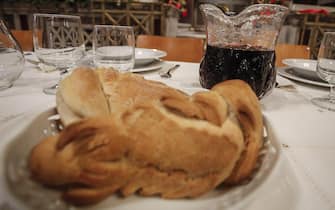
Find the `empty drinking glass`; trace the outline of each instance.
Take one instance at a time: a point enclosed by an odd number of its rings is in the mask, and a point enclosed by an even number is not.
[[[326,81],[330,84],[330,92],[327,96],[315,98],[312,99],[312,102],[319,107],[333,111],[335,111],[335,32],[325,32],[319,49],[317,65],[317,73],[320,78]]]
[[[25,60],[22,51],[20,47],[10,32],[7,28],[2,20],[0,18],[0,90],[6,89],[12,86],[15,80],[17,80],[21,74],[23,70]]]
[[[68,71],[68,69],[74,66],[85,54],[85,47],[83,33],[81,24],[81,20],[79,16],[48,14],[34,14],[33,31],[34,50],[39,60],[46,65],[53,66],[59,70],[61,76]],[[43,90],[47,94],[55,94],[58,86],[58,84],[56,84]]]
[[[98,67],[112,67],[120,71],[127,71],[131,70],[134,66],[135,60],[135,41],[134,32],[132,27],[124,26],[98,25],[94,25],[93,42],[93,46],[94,64]]]

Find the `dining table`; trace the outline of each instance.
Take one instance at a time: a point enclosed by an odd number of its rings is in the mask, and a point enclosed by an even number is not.
[[[335,166],[335,112],[330,111],[319,108],[310,102],[312,98],[328,94],[328,88],[289,80],[277,74],[278,86],[260,100],[261,110],[264,116],[273,129],[280,146],[282,167],[278,169],[271,174],[273,181],[263,191],[254,198],[255,202],[251,202],[245,209],[255,210],[270,209],[315,210],[335,210]],[[59,75],[58,71],[43,72],[34,64],[26,62],[24,71],[11,88],[0,91],[0,137],[14,129],[13,123],[23,122],[31,120],[27,115],[37,114],[56,106],[55,95],[46,95],[41,89],[59,80]],[[202,90],[199,80],[199,63],[171,61],[164,61],[163,70],[177,64],[181,65],[172,74],[172,78],[160,78],[159,73],[163,69],[158,69],[136,73],[148,79],[162,82],[190,93]],[[0,188],[0,209],[6,209],[4,190]],[[287,189],[279,188],[279,180],[286,183]],[[5,147],[8,142],[2,142],[0,138],[0,148]],[[1,162],[5,161],[1,153]],[[209,209],[221,209],[217,206]]]

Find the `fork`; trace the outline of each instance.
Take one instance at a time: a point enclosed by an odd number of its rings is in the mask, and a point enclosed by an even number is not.
[[[178,64],[177,64],[173,66],[166,71],[162,72],[159,73],[159,75],[163,78],[170,78],[172,77],[171,73],[179,67],[181,66]]]

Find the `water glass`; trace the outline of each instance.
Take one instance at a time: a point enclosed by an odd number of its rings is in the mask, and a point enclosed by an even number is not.
[[[75,66],[78,61],[84,57],[85,53],[85,47],[82,27],[81,24],[81,20],[79,16],[51,14],[34,14],[33,29],[33,40],[35,53],[40,61],[47,66],[52,66],[56,68],[60,71],[60,77],[68,71],[71,67]],[[57,90],[58,84],[43,89],[46,94],[55,94]]]
[[[317,64],[317,73],[320,78],[326,81],[330,84],[330,91],[328,95],[323,97],[313,98],[312,101],[313,103],[321,108],[323,108],[331,111],[335,111],[335,32],[325,32],[319,49]]]
[[[19,45],[10,32],[3,21],[0,18],[0,90],[6,89],[12,86],[15,80],[17,80],[23,71],[24,65],[25,60],[21,49]]]
[[[93,58],[95,66],[100,67],[113,68],[121,72],[128,71],[133,69],[135,61],[135,39],[134,32],[132,27],[124,26],[100,25],[94,25],[93,42]]]

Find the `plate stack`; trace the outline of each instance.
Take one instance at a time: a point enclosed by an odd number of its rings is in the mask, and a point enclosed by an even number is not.
[[[151,71],[160,69],[163,65],[163,61],[160,59],[168,54],[165,51],[161,51],[156,49],[136,48],[135,49],[135,66],[133,70],[130,71],[135,72],[140,72]]]
[[[330,85],[325,81],[320,78],[317,74],[316,70],[317,66],[317,62],[316,60],[304,59],[284,59],[282,62],[288,67],[278,68],[278,74],[282,76],[295,81],[317,86],[322,87],[330,87]]]

